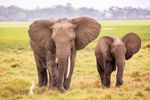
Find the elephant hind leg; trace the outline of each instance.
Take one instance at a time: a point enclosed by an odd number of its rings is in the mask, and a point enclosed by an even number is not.
[[[102,86],[103,86],[104,80],[104,71],[101,65],[99,63],[97,59],[96,61],[97,65],[97,69],[100,77]]]
[[[41,59],[42,58],[40,58],[35,54],[34,53],[36,65],[37,66],[38,76],[38,85],[39,87],[46,86],[48,82],[47,75],[47,71],[45,67],[44,69],[43,62]]]

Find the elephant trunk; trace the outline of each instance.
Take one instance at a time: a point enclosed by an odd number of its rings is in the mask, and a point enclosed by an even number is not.
[[[70,59],[71,60],[70,56],[67,58],[57,58],[56,56],[56,60],[55,60],[58,65],[58,88],[60,92],[65,92],[64,85],[63,87],[64,79],[69,77],[70,71],[71,63]],[[65,74],[65,69],[67,71]]]
[[[67,63],[67,59],[56,58],[59,60],[57,60],[58,68],[58,82],[57,86],[59,91],[61,92],[65,92],[64,85],[63,87],[64,77],[65,71]]]
[[[123,84],[123,73],[125,64],[125,60],[121,61],[118,61],[117,64],[117,70],[116,81],[116,85],[117,87]]]
[[[63,42],[59,43],[61,42],[55,42],[56,48],[56,55],[55,53],[56,57],[56,61],[58,66],[58,88],[60,92],[65,92],[64,85],[63,84],[65,79],[68,78],[70,70],[69,71],[70,68],[70,63],[69,65],[70,61],[71,50],[70,47],[71,47],[69,43]],[[67,67],[68,65],[69,67]],[[68,68],[68,70],[66,69]]]
[[[67,75],[66,73],[66,78],[68,78],[70,73],[71,63],[71,59],[69,55],[68,59],[67,64],[68,62],[67,67],[67,73],[66,71]],[[55,62],[58,63],[58,58],[56,56]]]

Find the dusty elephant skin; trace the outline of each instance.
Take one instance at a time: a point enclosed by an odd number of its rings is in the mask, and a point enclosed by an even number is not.
[[[116,65],[117,67],[116,84],[117,87],[123,84],[123,72],[125,64],[125,60],[127,60],[131,58],[134,54],[138,52],[141,46],[141,40],[139,36],[134,33],[128,33],[121,39],[115,38],[108,36],[101,37],[96,47],[95,54],[96,58],[97,68],[99,75],[101,79],[102,86],[105,87],[109,88],[110,87],[110,83],[111,73],[116,70]]]
[[[97,21],[91,18],[87,17],[77,17],[79,18],[69,19],[65,19],[65,18],[57,20],[51,20],[53,19],[45,20],[40,20],[36,21],[31,24],[28,32],[30,37],[30,44],[33,51],[36,63],[36,65],[38,73],[38,83],[39,87],[44,86],[45,86],[49,83],[49,89],[57,88],[61,92],[65,92],[65,90],[69,89],[72,75],[74,67],[76,54],[77,50],[81,50],[82,49],[98,36],[100,32],[101,26]],[[49,77],[49,81],[48,82],[47,71],[48,70]]]

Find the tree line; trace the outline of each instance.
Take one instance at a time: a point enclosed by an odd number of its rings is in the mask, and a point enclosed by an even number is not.
[[[0,6],[0,21],[32,21],[37,19],[54,18],[65,18],[63,17],[71,18],[79,16],[87,16],[92,17],[98,20],[143,20],[150,19],[150,9],[138,8],[130,7],[126,7],[122,8],[113,6],[108,9],[104,10],[100,10],[102,11],[92,8],[88,8],[84,7],[76,9],[70,4],[68,4],[64,6],[60,5],[58,5],[54,7],[46,8],[38,8],[30,10],[24,9],[14,6],[4,7],[6,6]]]

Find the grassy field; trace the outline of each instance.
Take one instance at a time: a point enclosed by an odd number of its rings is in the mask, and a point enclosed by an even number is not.
[[[24,100],[150,100],[150,21],[101,21],[102,29],[101,33],[97,39],[88,45],[85,49],[78,51],[76,60],[76,64],[72,79],[71,88],[67,92],[62,94],[57,91],[49,91],[47,87],[39,88],[37,86],[37,73],[33,56],[31,49],[29,45],[29,38],[27,33],[28,27],[30,23],[0,23],[0,100],[17,100],[15,99]],[[112,79],[112,83],[110,89],[103,89],[101,86],[96,68],[95,58],[94,53],[94,49],[99,37],[104,35],[121,36],[128,32],[137,32],[142,39],[142,46],[141,50],[128,61],[126,61],[126,69],[128,69],[124,71],[124,83],[121,87],[117,88],[115,86],[115,78],[116,72],[113,72]],[[29,95],[29,87],[31,86],[32,80],[35,80],[35,84],[34,95]]]

